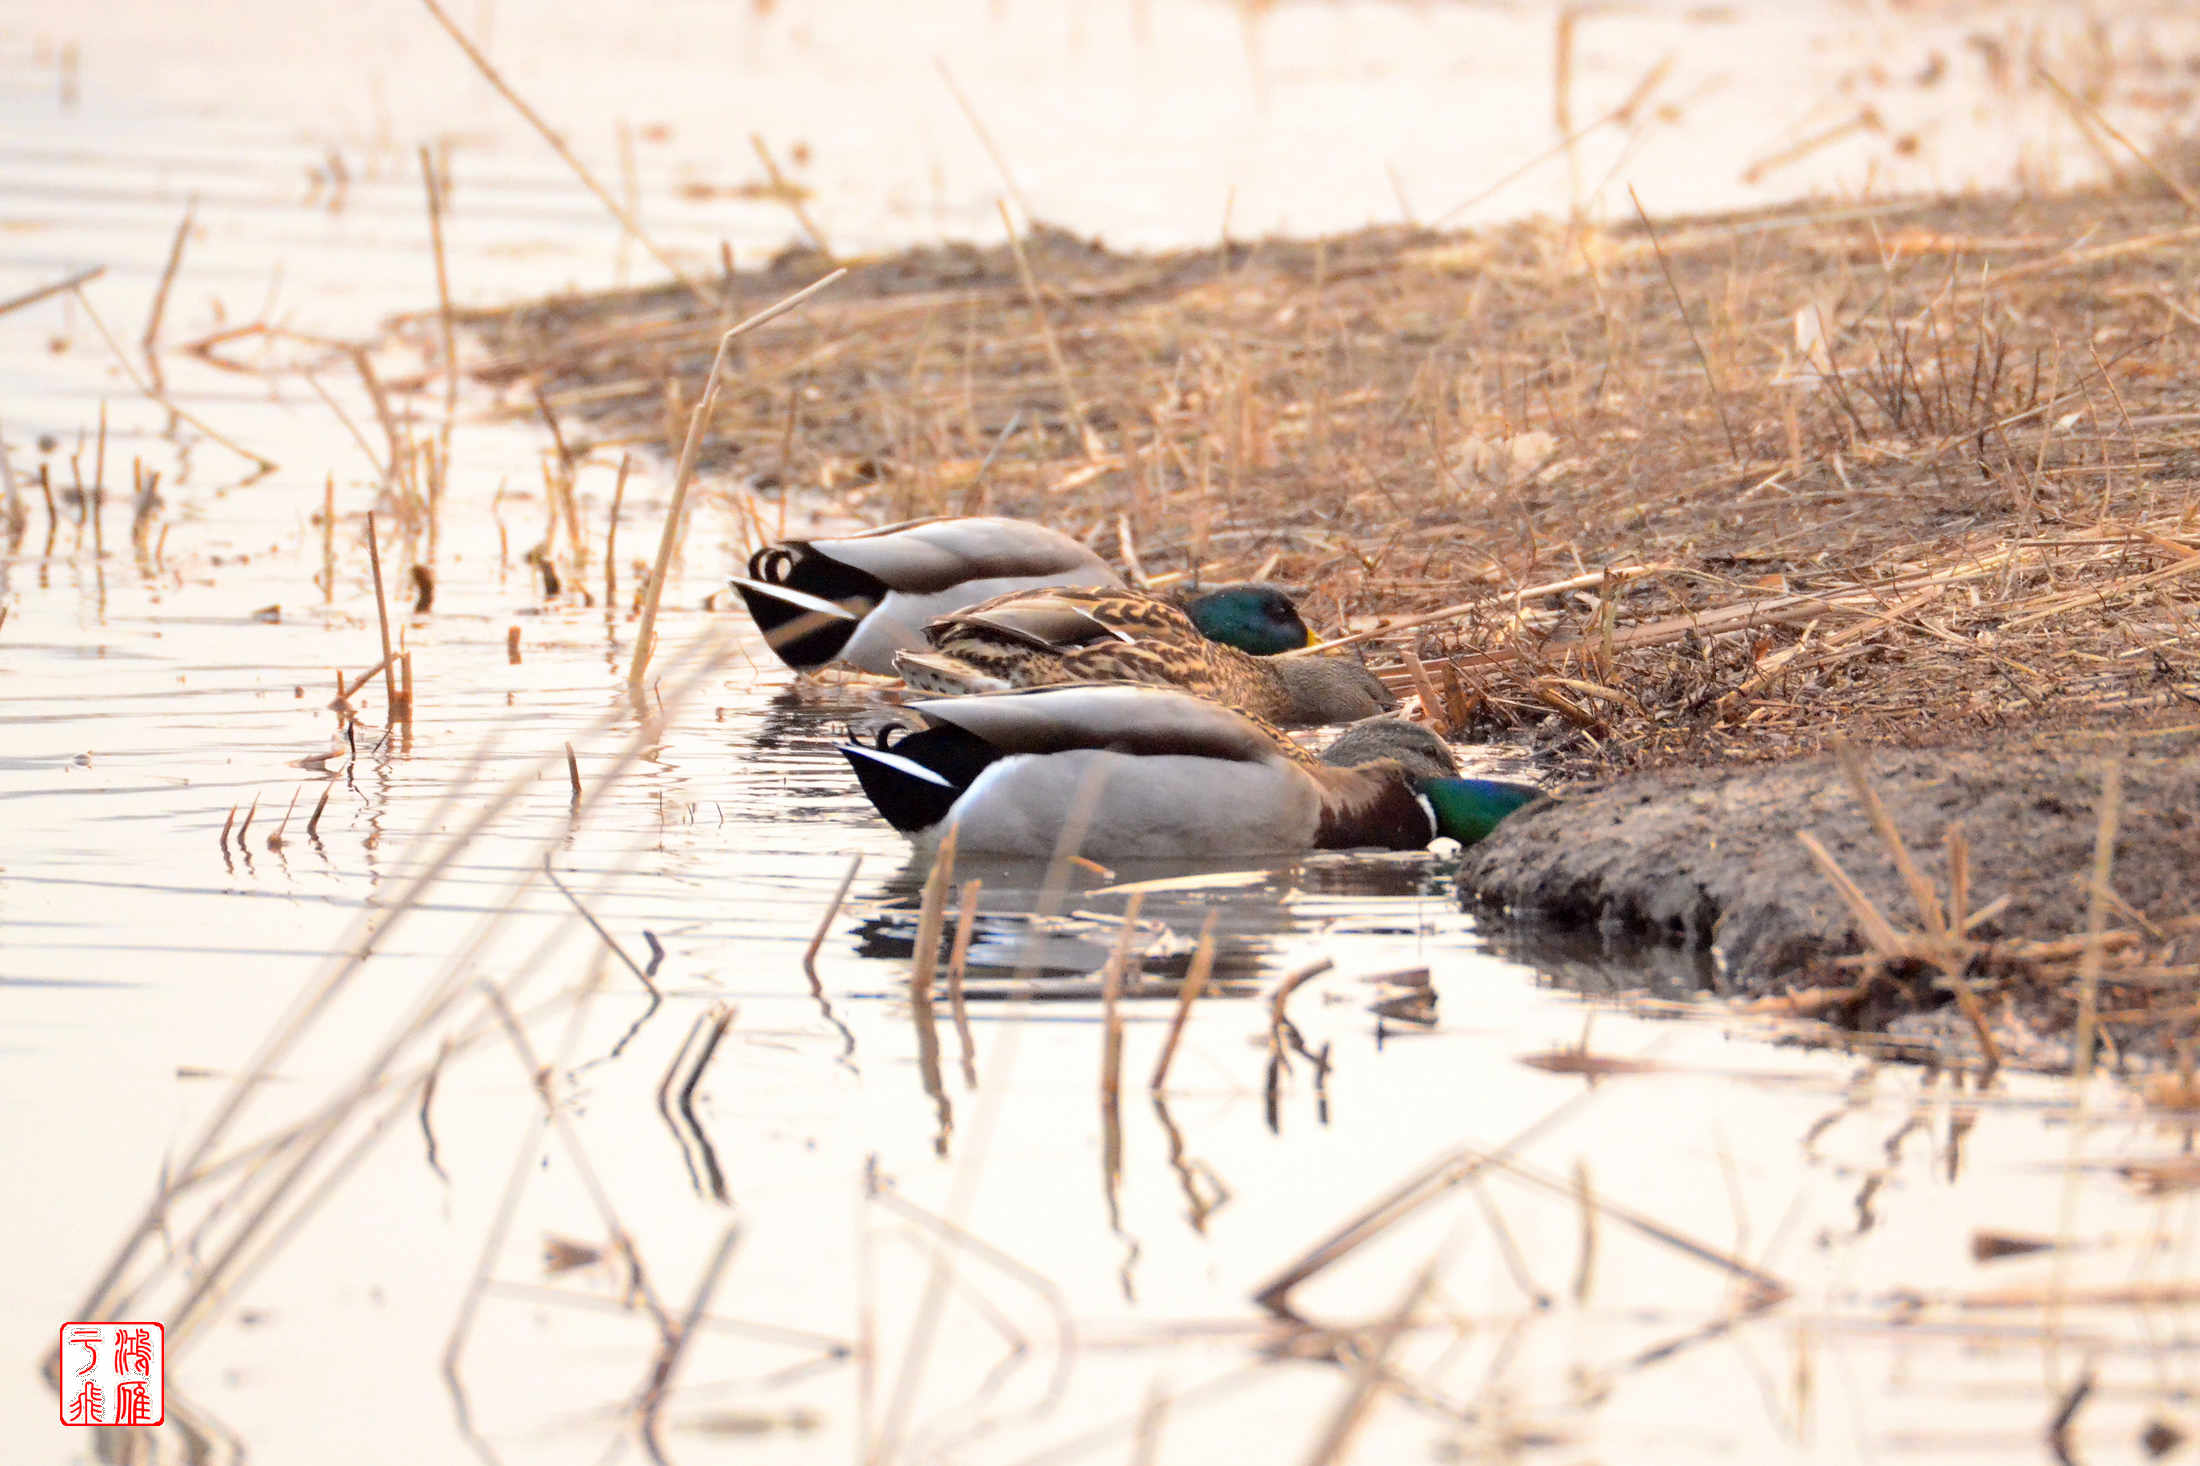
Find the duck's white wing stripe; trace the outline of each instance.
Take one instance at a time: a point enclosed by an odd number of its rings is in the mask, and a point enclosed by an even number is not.
[[[849,743],[842,747],[866,760],[894,768],[911,777],[944,788],[955,787],[949,780],[914,760],[888,750],[857,743]]]
[[[787,586],[740,576],[731,576],[728,581],[733,585],[835,620],[852,622],[861,619],[857,614],[834,602]]]

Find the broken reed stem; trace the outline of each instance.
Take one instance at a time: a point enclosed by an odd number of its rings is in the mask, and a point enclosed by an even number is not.
[[[1009,167],[1006,159],[979,117],[974,107],[953,76],[944,59],[935,57],[936,69],[1001,176],[1005,188],[1027,220],[1037,217]]]
[[[1087,458],[1096,462],[1106,456],[1105,448],[1087,418],[1084,405],[1078,394],[1053,329],[1019,233],[1004,201],[996,200],[997,208],[1007,233],[1021,282],[1039,326],[1043,342]]]
[[[124,373],[143,396],[159,404],[177,419],[197,429],[218,445],[253,463],[261,474],[273,472],[280,466],[275,462],[238,444],[174,402],[164,389],[146,380],[139,372],[80,287],[76,288],[75,298],[107,345]]]
[[[951,823],[939,843],[932,868],[923,887],[917,933],[913,953],[912,990],[921,999],[928,999],[937,969],[940,939],[944,925],[945,892],[952,879],[959,829]]]
[[[172,239],[171,246],[149,310],[147,323],[141,338],[141,346],[146,356],[148,367],[157,375],[159,370],[156,358],[157,347],[170,290],[179,270],[198,200],[195,193],[187,198],[186,208]]]
[[[332,470],[325,478],[322,514],[322,584],[324,605],[332,603],[335,577],[334,533],[335,511],[335,494]]]
[[[1957,1002],[1980,1043],[1985,1062],[1978,1081],[1981,1087],[1990,1083],[2004,1060],[1997,1041],[1993,1036],[1984,1008],[1963,967],[1959,953],[1952,950],[1946,973]],[[1968,839],[1960,822],[1949,825],[1945,835],[1950,886],[1947,914],[1949,931],[1959,943],[1970,928],[1970,867]]]
[[[1556,21],[1554,40],[1553,118],[1555,130],[1561,138],[1572,138],[1575,132],[1571,102],[1574,76],[1575,34],[1582,13],[1580,7],[1570,4],[1562,7]],[[1576,146],[1567,145],[1566,153],[1569,182],[1568,228],[1579,230],[1584,210],[1582,167]]]
[[[1728,442],[1731,456],[1737,467],[1746,462],[1739,439],[1729,418],[1723,391],[1687,310],[1661,242],[1631,183],[1628,190],[1638,216],[1650,240],[1676,309],[1680,313],[1684,327],[1711,390],[1714,406]]]
[[[378,481],[387,484],[394,482],[391,469],[386,467],[351,416],[329,391],[320,383],[315,373],[307,372],[302,374],[307,384],[340,421],[368,461]]]
[[[948,988],[952,1021],[957,1033],[961,1052],[961,1067],[967,1084],[973,1088],[977,1083],[974,1059],[974,1041],[968,1018],[965,996],[965,977],[968,953],[973,934],[978,897],[983,885],[982,878],[972,878],[963,884],[957,922],[951,948],[948,975]]]
[[[2099,110],[2075,95],[2047,68],[2035,61],[2033,72],[2052,89],[2083,127],[2089,124],[2099,128],[2120,145],[2193,213],[2200,217],[2200,197],[2156,162],[2154,158],[2110,122]]]
[[[85,269],[56,282],[29,291],[0,302],[0,317],[54,296],[70,292],[101,277],[107,268],[102,265]]]
[[[385,677],[385,690],[388,709],[388,720],[392,725],[399,721],[401,713],[384,583],[378,545],[378,536],[375,512],[370,509],[366,516],[367,537],[383,655],[382,670]]]
[[[752,147],[764,167],[775,198],[785,204],[815,249],[828,265],[839,264],[823,231],[809,214],[802,201],[800,190],[786,179],[760,133],[750,133]]]
[[[609,512],[605,554],[605,603],[607,616],[612,613],[616,599],[617,574],[616,557],[616,539],[623,496],[632,465],[632,452],[623,452],[621,458]]]
[[[1884,959],[1895,959],[1906,951],[1906,945],[1885,917],[1818,839],[1807,830],[1796,836],[1849,908],[1874,954]]]
[[[2098,1010],[2098,992],[2105,950],[2103,938],[2111,892],[2110,881],[2121,810],[2123,765],[2120,755],[2109,760],[2104,771],[2095,849],[2089,886],[2086,937],[2079,967],[2079,988],[2072,1068],[2073,1078],[2082,1085],[2091,1075]]]
[[[287,830],[288,821],[293,815],[301,790],[294,788],[292,797],[278,826],[277,830],[268,836],[267,847],[270,851],[279,851],[284,843],[284,835]]]
[[[1192,1006],[1202,993],[1212,971],[1216,950],[1215,933],[1218,911],[1211,907],[1206,915],[1179,992],[1176,1010],[1149,1083],[1149,1089],[1158,1093],[1163,1089]]]
[[[1597,1251],[1597,1213],[1589,1168],[1586,1158],[1576,1157],[1574,1169],[1574,1180],[1579,1212],[1579,1247],[1576,1270],[1571,1292],[1576,1306],[1586,1306],[1589,1302],[1594,1280]]]
[[[1103,1104],[1111,1108],[1118,1102],[1120,1090],[1123,1032],[1119,1003],[1145,893],[1134,890],[1127,900],[1120,930],[1103,974],[1102,993],[1103,1037],[1101,1073],[1101,1093]]]
[[[849,273],[841,266],[815,282],[733,326],[721,335],[701,398],[689,420],[656,557],[640,618],[628,681],[630,698],[640,705],[643,679],[653,648],[654,625],[673,554],[679,540],[687,493],[702,436],[719,392],[722,365],[731,343],[746,333],[798,307]],[[434,0],[422,0],[433,8]]]
[[[1421,659],[1411,645],[1401,643],[1399,650],[1411,677],[1422,708],[1423,720],[1441,735],[1448,736],[1452,733],[1447,710]]]
[[[1892,818],[1871,782],[1858,752],[1846,738],[1836,735],[1831,742],[1840,768],[1879,839],[1885,845],[1918,910],[1928,936],[1937,944],[1944,941],[1950,933],[1933,883],[1917,868]]]
[[[351,359],[367,390],[378,420],[383,429],[388,450],[388,464],[381,472],[385,486],[394,489],[400,485],[404,468],[405,446],[385,391],[373,366],[371,357],[364,346],[352,348]]]
[[[1280,1036],[1289,1023],[1286,1011],[1287,1000],[1305,983],[1331,970],[1334,965],[1333,960],[1325,957],[1308,963],[1284,977],[1270,997],[1271,1033],[1280,1041]]]
[[[475,985],[500,1023],[553,1129],[558,1135],[574,1173],[597,1212],[600,1221],[629,1270],[629,1283],[656,1327],[660,1339],[670,1341],[676,1337],[676,1328],[648,1279],[630,1232],[624,1227],[610,1193],[590,1159],[573,1122],[569,1107],[552,1085],[559,1069],[543,1064],[500,986],[482,979]]]
[[[668,274],[707,308],[717,306],[717,301],[673,262],[669,255],[648,236],[636,218],[597,180],[554,129],[506,82],[492,63],[473,44],[435,0],[421,0],[431,14],[497,92],[511,104],[614,217],[618,224],[664,268]]]
[[[564,747],[571,791],[571,808],[577,812],[582,799],[582,787],[575,752],[571,741],[566,741]]]
[[[676,1328],[662,1348],[645,1392],[641,1410],[640,1432],[653,1460],[667,1460],[658,1436],[658,1418],[666,1396],[743,1232],[739,1221],[728,1224],[700,1276],[694,1292]]]
[[[22,533],[27,519],[27,515],[13,470],[4,432],[0,432],[0,534],[5,534],[11,553]]]
[[[609,950],[655,1000],[661,1000],[663,995],[651,974],[651,969],[646,969],[634,959],[584,904],[578,895],[559,878],[554,868],[551,855],[545,852],[542,863],[543,872],[551,884],[568,902]],[[720,1032],[731,1017],[731,1010],[720,1007]],[[570,760],[571,747],[568,743],[567,748]]]
[[[1331,1466],[1349,1457],[1351,1444],[1386,1385],[1394,1378],[1389,1358],[1435,1287],[1441,1251],[1418,1269],[1396,1307],[1374,1325],[1361,1341],[1357,1361],[1346,1393],[1304,1458],[1308,1466]]]
[[[456,411],[459,381],[456,347],[455,317],[451,297],[443,224],[443,198],[440,184],[429,148],[423,144],[418,151],[424,186],[436,277],[445,373],[445,412],[441,438],[446,456]]]
[[[833,921],[840,909],[862,863],[863,856],[859,853],[851,856],[841,879],[805,950],[802,963],[804,972],[814,986],[819,982],[814,962]]]
[[[393,659],[386,654],[383,659],[359,675],[347,685],[339,672],[338,677],[339,701],[346,701],[360,690],[364,685],[393,664]]]

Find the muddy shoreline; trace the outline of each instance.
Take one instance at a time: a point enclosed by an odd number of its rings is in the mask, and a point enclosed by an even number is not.
[[[1977,918],[1958,964],[1879,954],[1861,917],[1797,836],[1811,834],[1902,939],[1917,940],[1929,922],[1833,755],[1756,766],[1673,769],[1634,775],[1524,811],[1462,857],[1461,895],[1526,950],[1556,933],[1575,944],[1588,935],[1613,954],[1660,946],[1707,959],[1710,985],[1762,1012],[1791,1012],[1848,1026],[1965,1039],[1969,1025],[1955,1020],[1952,980],[1972,985],[2007,1061],[2057,1068],[2068,1050],[2042,1039],[2070,1028],[2108,769],[2121,765],[2100,999],[2108,1045],[2146,1060],[2170,1058],[2184,1024],[2172,1021],[2200,929],[2200,721],[2147,736],[2074,739],[2012,732],[1960,744],[1865,752],[1867,778],[1949,923]],[[1951,914],[1951,828],[1967,845],[1965,911]]]

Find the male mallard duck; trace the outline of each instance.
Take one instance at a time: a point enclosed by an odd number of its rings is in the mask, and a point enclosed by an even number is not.
[[[762,548],[750,558],[747,575],[731,578],[771,649],[793,668],[810,671],[836,659],[870,672],[890,674],[895,651],[922,647],[925,622],[1010,591],[1043,586],[1105,586],[1120,583],[1117,574],[1086,546],[1046,526],[1008,518],[963,517],[915,520],[852,536],[783,542]]]
[[[1353,657],[1325,656],[1282,658],[1255,656],[1202,632],[1202,620],[1222,633],[1265,632],[1265,645],[1288,634],[1281,616],[1299,628],[1297,646],[1308,641],[1294,607],[1272,586],[1227,587],[1180,608],[1165,598],[1130,588],[1049,588],[1011,593],[941,618],[924,628],[930,649],[897,653],[893,664],[912,687],[945,695],[1080,682],[1129,682],[1181,688],[1277,724],[1299,726],[1358,720],[1397,706],[1387,689]]]
[[[1293,599],[1281,588],[1264,582],[1229,584],[1211,590],[1186,592],[1168,597],[1169,602],[1184,613],[1197,631],[1208,639],[1258,657],[1268,657],[1313,645],[1316,638],[1303,620]]]
[[[1270,725],[1174,689],[1121,684],[1080,684],[917,701],[906,706],[925,726],[841,745],[873,806],[896,828],[921,840],[954,823],[961,849],[1024,856],[1048,856],[1083,799],[1094,801],[1079,852],[1100,859],[1229,857],[1370,846],[1414,850],[1443,835],[1470,844],[1539,793],[1530,786],[1442,775],[1451,757],[1433,733],[1406,723],[1357,740],[1349,754],[1373,754],[1372,761],[1349,766],[1317,759]]]

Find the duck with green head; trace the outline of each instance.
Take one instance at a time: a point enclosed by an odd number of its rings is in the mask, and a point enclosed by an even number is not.
[[[1427,729],[1390,718],[1385,728],[1339,740],[1344,749],[1319,760],[1272,726],[1183,691],[1126,684],[1079,684],[917,701],[906,708],[920,724],[841,745],[871,803],[893,826],[922,842],[954,825],[961,849],[1007,855],[1048,857],[1079,806],[1090,800],[1090,816],[1077,851],[1100,860],[1231,858],[1342,848],[1419,849],[1441,836],[1472,844],[1540,793],[1528,785],[1457,777],[1448,749]]]
[[[1312,641],[1290,598],[1271,585],[1226,586],[1180,604],[1149,592],[1120,587],[1043,589],[1011,593],[936,620],[925,627],[927,649],[897,654],[894,666],[912,687],[944,695],[1083,682],[1126,682],[1183,689],[1282,726],[1306,726],[1358,720],[1397,706],[1387,689],[1353,656],[1278,656]]]

